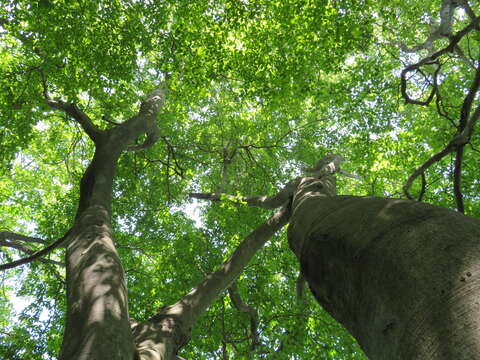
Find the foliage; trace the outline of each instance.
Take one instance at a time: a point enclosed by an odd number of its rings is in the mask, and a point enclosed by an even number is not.
[[[174,302],[224,261],[243,237],[268,216],[268,212],[229,202],[202,204],[189,202],[188,192],[215,191],[241,195],[272,194],[301,172],[302,165],[311,164],[330,151],[346,157],[345,170],[358,175],[360,179],[338,178],[339,194],[403,197],[402,187],[413,170],[448,143],[456,129],[431,106],[421,107],[405,104],[401,98],[399,73],[406,64],[419,55],[400,52],[399,42],[411,47],[427,38],[430,23],[438,17],[439,1],[318,1],[308,0],[116,1],[0,0],[0,28],[0,228],[52,240],[61,236],[71,223],[77,205],[79,180],[92,154],[92,144],[76,123],[45,105],[44,93],[77,103],[102,128],[113,126],[107,119],[121,122],[136,112],[141,96],[160,84],[168,86],[167,103],[159,119],[162,139],[151,149],[121,156],[114,189],[115,238],[128,279],[131,316],[142,320],[152,315],[157,308]],[[194,329],[192,340],[182,353],[185,358],[210,359],[226,356],[238,359],[364,359],[355,341],[308,296],[304,303],[295,298],[295,280],[299,269],[283,234],[269,242],[237,282],[242,299],[259,311],[260,345],[252,352],[248,316],[237,311],[225,293]],[[63,269],[37,263],[3,274],[0,303],[0,357],[39,359],[56,357],[61,339],[64,306]],[[453,56],[444,65],[442,92],[445,107],[457,113],[473,77],[473,70]],[[451,188],[452,162],[448,156],[428,170],[426,201],[450,208],[456,206]],[[466,150],[463,179],[466,214],[480,216],[478,165],[480,159],[477,133]],[[12,313],[13,294],[31,299],[32,303],[20,314]],[[478,35],[472,35],[460,45],[478,55]],[[10,248],[1,248],[2,264],[19,255]],[[455,26],[460,29],[468,20],[460,14]],[[49,256],[61,261],[62,248]],[[420,181],[415,182],[412,193],[420,192]]]

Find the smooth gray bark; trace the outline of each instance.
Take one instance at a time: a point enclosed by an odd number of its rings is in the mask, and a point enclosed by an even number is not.
[[[156,116],[164,101],[163,91],[157,90],[150,94],[142,104],[139,113],[122,124],[110,130],[101,130],[96,127],[86,114],[74,105],[54,100],[47,101],[51,107],[62,110],[71,116],[79,123],[95,144],[95,153],[81,180],[79,203],[73,227],[66,240],[66,261],[67,311],[64,335],[59,360],[133,360],[136,354],[129,321],[127,292],[122,265],[113,242],[111,220],[112,186],[118,159],[122,152],[129,149],[134,141],[143,134],[147,135],[143,148],[154,143],[158,135],[156,120]]]
[[[48,101],[50,106],[64,111],[76,119],[95,144],[94,157],[83,175],[80,186],[80,199],[74,225],[66,238],[67,312],[65,331],[59,360],[178,360],[177,352],[189,340],[192,328],[196,321],[216,299],[237,277],[255,254],[271,236],[288,222],[290,211],[286,206],[276,212],[272,217],[246,237],[226,262],[216,271],[209,275],[193,290],[176,303],[161,309],[147,322],[141,323],[129,318],[127,292],[123,269],[112,236],[111,216],[112,186],[118,159],[123,151],[144,149],[154,144],[160,135],[156,122],[156,115],[163,102],[163,92],[155,91],[142,103],[139,114],[110,130],[98,130],[88,116],[74,105],[58,101]],[[142,134],[148,135],[143,144],[132,146],[132,142]],[[275,199],[277,206],[282,205],[282,196]]]
[[[227,261],[222,264],[219,269],[206,276],[200,284],[176,303],[161,309],[147,323],[132,323],[134,339],[140,360],[175,360],[177,352],[190,338],[192,328],[200,316],[204,314],[208,307],[214,303],[222,291],[228,288],[231,284],[241,273],[259,249],[279,230],[288,222],[290,212],[286,205],[276,212],[264,223],[251,232],[238,246]]]
[[[299,259],[302,272],[318,302],[352,333],[371,360],[397,359],[448,360],[477,359],[480,349],[480,221],[447,209],[407,200],[335,196],[334,186],[323,180],[309,181],[298,189],[289,228],[289,244]]]

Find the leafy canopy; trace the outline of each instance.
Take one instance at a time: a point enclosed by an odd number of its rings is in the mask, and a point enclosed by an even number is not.
[[[189,203],[187,193],[216,191],[241,195],[272,194],[298,174],[303,165],[312,164],[328,152],[340,153],[348,160],[345,167],[360,179],[339,178],[339,194],[402,196],[402,187],[413,170],[448,143],[456,129],[431,106],[421,107],[405,104],[400,95],[400,70],[424,53],[402,53],[400,43],[409,48],[425,40],[440,10],[439,2],[331,0],[242,1],[228,0],[202,1],[4,1],[0,5],[0,207],[0,228],[54,241],[70,226],[78,199],[79,180],[93,152],[91,142],[74,121],[45,105],[45,94],[76,103],[103,129],[134,115],[142,96],[161,84],[167,87],[167,104],[158,120],[162,139],[150,150],[122,155],[115,180],[113,209],[116,241],[128,279],[131,315],[137,319],[148,318],[159,307],[174,302],[226,259],[243,237],[269,215],[264,211],[225,202],[209,204]],[[242,299],[259,311],[259,347],[251,352],[251,331],[247,314],[237,311],[225,293],[194,329],[192,340],[182,353],[182,357],[215,359],[226,353],[235,358],[303,359],[364,359],[353,339],[309,298],[305,303],[297,301],[294,290],[298,267],[282,233],[262,250],[237,282]],[[0,357],[12,359],[55,357],[60,346],[64,308],[63,268],[39,262],[11,271],[2,277],[3,296],[0,300]],[[457,111],[472,80],[473,69],[464,61],[454,57],[444,60],[442,84],[443,106],[453,114]],[[429,169],[425,201],[453,208],[451,157],[446,157]],[[465,159],[462,178],[466,213],[480,215],[477,167],[480,157],[474,146],[480,139],[474,134]],[[478,35],[471,34],[460,43],[469,58],[478,53]],[[13,316],[14,294],[32,299],[31,305]],[[16,250],[2,246],[2,263],[18,256]],[[424,90],[421,80],[410,82],[410,91],[423,97]],[[468,23],[468,16],[458,12],[454,25],[456,31]],[[416,180],[411,191],[418,194],[421,184]],[[62,261],[62,249],[50,257]]]

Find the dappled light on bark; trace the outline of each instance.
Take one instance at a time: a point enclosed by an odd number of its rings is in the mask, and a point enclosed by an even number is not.
[[[109,219],[102,210],[93,208],[86,211],[84,216],[80,218],[81,230],[74,231],[67,247],[67,297],[68,313],[65,331],[66,344],[59,359],[67,359],[98,358],[102,356],[122,359],[134,352],[128,324],[128,317],[126,287],[121,264],[111,238],[111,228],[108,223]],[[112,345],[117,353],[110,355]]]
[[[0,0],[0,288],[0,358],[79,360],[180,360],[179,353],[190,359],[365,359],[357,343],[327,312],[347,328],[372,360],[471,360],[480,354],[480,222],[468,216],[480,216],[478,120],[480,116],[480,3],[466,0],[387,1],[298,1],[112,1],[77,2]],[[458,209],[453,212],[424,202]]]

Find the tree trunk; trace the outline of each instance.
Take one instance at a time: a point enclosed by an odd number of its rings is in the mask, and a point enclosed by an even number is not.
[[[132,360],[134,356],[134,349],[128,316],[127,292],[121,263],[113,243],[109,214],[105,209],[99,206],[92,206],[85,210],[77,221],[76,227],[67,246],[67,310],[66,325],[62,349],[59,359],[70,360],[82,359],[94,360],[111,359]]]
[[[292,219],[289,230],[289,244],[299,259],[302,272],[318,302],[352,333],[371,360],[397,359],[427,359],[463,360],[479,358],[480,349],[480,221],[447,209],[412,201],[346,196],[327,196],[321,191],[312,191],[312,186],[300,190],[294,199]]]
[[[79,206],[72,233],[67,240],[66,259],[67,311],[64,338],[59,360],[100,360],[104,359],[121,360],[133,360],[135,350],[129,322],[127,292],[122,265],[113,242],[111,222],[111,196],[113,179],[119,152],[102,144],[97,144],[96,152],[92,161],[82,179]]]
[[[132,360],[138,357],[129,321],[127,291],[122,265],[113,241],[111,221],[112,189],[118,159],[123,151],[143,149],[153,145],[158,138],[159,132],[156,122],[157,113],[163,104],[164,96],[162,90],[154,90],[141,105],[138,115],[132,117],[125,122],[109,130],[99,130],[88,116],[73,104],[57,101],[49,100],[48,104],[53,108],[62,110],[74,118],[79,123],[95,144],[95,153],[81,180],[79,204],[74,223],[66,241],[66,264],[67,308],[65,330],[59,360]],[[147,136],[143,144],[131,145],[143,133]]]

